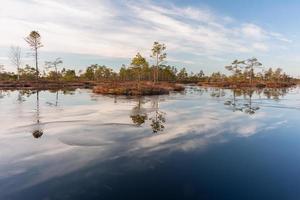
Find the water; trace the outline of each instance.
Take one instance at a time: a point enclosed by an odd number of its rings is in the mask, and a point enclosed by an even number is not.
[[[31,91],[0,91],[0,199],[76,199],[228,199],[300,199],[300,88],[254,91],[207,89],[195,87],[188,87],[184,93],[174,93],[169,95],[135,98],[95,95],[89,90],[63,91]]]

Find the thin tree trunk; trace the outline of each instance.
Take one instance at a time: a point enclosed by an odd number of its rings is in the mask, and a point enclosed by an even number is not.
[[[35,48],[35,58],[36,72],[36,81],[38,82],[39,73],[38,66],[38,57],[37,48]]]
[[[39,105],[39,90],[37,90],[36,99],[36,113],[37,123],[39,126],[40,120]]]
[[[20,75],[19,74],[20,68],[18,64],[17,69],[17,79],[19,82],[20,79]]]
[[[58,76],[57,65],[55,63],[55,71],[56,75],[55,73],[56,78],[56,81],[58,81]]]
[[[140,82],[141,76],[142,75],[138,74],[138,90],[140,90]]]
[[[57,108],[58,104],[58,90],[56,93],[56,101],[55,105]]]

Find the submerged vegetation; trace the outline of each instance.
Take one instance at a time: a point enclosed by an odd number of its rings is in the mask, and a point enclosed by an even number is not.
[[[235,88],[252,87],[262,88],[266,87],[271,88],[289,87],[296,84],[297,80],[284,73],[281,68],[265,68],[256,58],[252,58],[244,60],[235,60],[229,65],[225,67],[232,75],[226,75],[220,72],[215,72],[210,75],[205,75],[202,69],[197,73],[188,73],[185,67],[180,68],[166,64],[167,56],[166,49],[166,45],[158,42],[154,42],[150,55],[153,65],[144,57],[139,53],[132,59],[129,66],[122,65],[118,71],[113,70],[113,68],[103,65],[94,64],[89,66],[83,70],[76,71],[73,69],[60,68],[63,61],[61,58],[56,58],[52,61],[46,61],[44,70],[40,72],[40,67],[38,61],[38,49],[42,47],[41,36],[37,31],[32,31],[25,39],[32,49],[35,63],[35,68],[27,64],[22,68],[21,48],[17,47],[11,47],[11,62],[16,68],[16,73],[4,71],[4,66],[0,66],[0,88],[41,88],[45,89],[71,87],[95,87],[94,92],[109,94],[142,95],[151,94],[164,94],[174,90],[181,90],[183,89],[174,83],[196,83],[203,86],[207,85],[210,86]]]

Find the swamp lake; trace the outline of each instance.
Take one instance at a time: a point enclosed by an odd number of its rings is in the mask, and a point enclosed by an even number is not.
[[[300,195],[300,87],[285,89],[236,90],[187,86],[185,92],[173,92],[168,95],[136,97],[98,95],[87,89],[79,89],[72,91],[0,91],[0,199],[131,199],[298,199]]]

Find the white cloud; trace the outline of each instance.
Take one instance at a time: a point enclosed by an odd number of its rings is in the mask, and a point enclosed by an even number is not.
[[[2,56],[1,55],[0,60],[9,60],[9,58],[7,57]]]
[[[263,40],[267,38],[268,38],[266,31],[265,31],[260,27],[254,24],[245,24],[243,25],[241,30],[244,35],[249,38],[252,38],[256,40]]]
[[[268,51],[269,49],[267,45],[263,43],[254,43],[253,46],[253,48],[258,50],[261,51]]]
[[[292,43],[292,40],[289,39],[285,37],[281,34],[280,33],[270,32],[269,34],[278,40],[283,41],[281,42]]]
[[[0,47],[9,47],[12,43],[27,47],[24,38],[32,29],[40,31],[44,45],[42,51],[55,52],[75,53],[100,56],[110,58],[129,58],[138,51],[146,56],[150,54],[150,47],[154,41],[160,41],[166,43],[169,54],[189,54],[190,63],[195,63],[198,54],[216,60],[223,60],[231,55],[269,51],[273,42],[281,41],[290,42],[284,36],[278,33],[268,31],[254,24],[238,24],[237,21],[228,16],[219,16],[207,9],[195,7],[180,7],[170,4],[164,6],[146,1],[110,1],[104,0],[98,1],[94,0],[82,1],[77,0],[73,1],[67,0],[62,1],[54,0],[39,1],[35,0],[31,1],[12,0],[3,2],[0,11],[0,26],[5,28],[0,32],[1,38]],[[183,63],[187,63],[187,58],[175,58]]]
[[[257,124],[255,123],[251,123],[253,124],[249,124],[239,128],[237,131],[238,134],[242,136],[247,137],[252,135],[256,133],[257,133]]]

